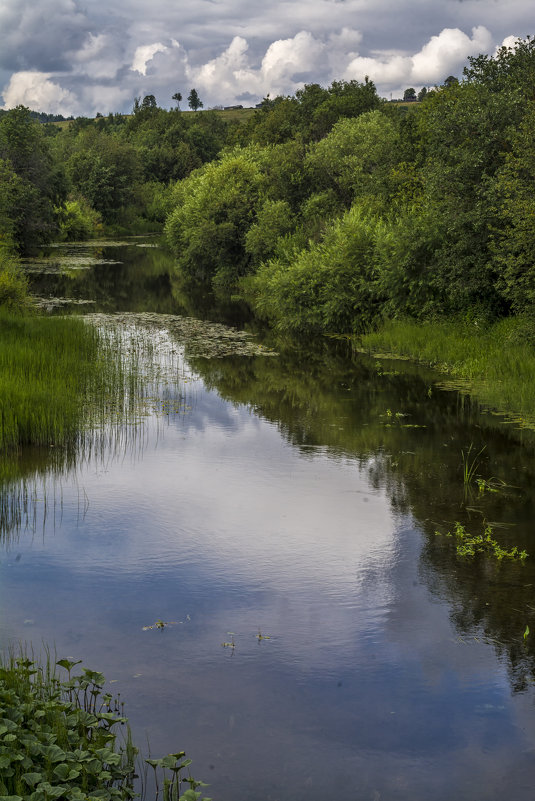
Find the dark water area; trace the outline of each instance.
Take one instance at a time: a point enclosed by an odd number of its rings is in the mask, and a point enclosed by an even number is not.
[[[40,298],[45,308],[52,313],[65,313],[65,308],[74,313],[111,312],[149,312],[188,315],[242,326],[252,318],[247,306],[192,287],[185,288],[173,268],[173,261],[159,236],[145,237],[128,237],[111,244],[105,240],[96,240],[80,243],[66,243],[47,248],[40,256],[30,260],[24,265],[28,270],[32,286],[32,293]]]
[[[182,749],[193,759],[192,774],[211,784],[208,793],[217,801],[361,801],[492,801],[532,799],[535,774],[535,627],[534,440],[454,389],[442,389],[440,375],[404,363],[379,361],[353,354],[346,344],[327,341],[285,347],[278,355],[207,358],[191,354],[187,341],[172,340],[173,380],[157,382],[141,424],[100,441],[93,451],[68,456],[24,454],[20,468],[27,481],[3,486],[0,522],[0,646],[22,641],[55,644],[58,657],[74,657],[106,675],[110,692],[121,692],[137,743],[143,747],[148,736],[153,756]],[[73,305],[76,311],[195,313],[195,301],[180,289],[164,250],[137,247],[139,243],[101,249],[99,259],[122,262],[32,275],[34,291],[42,297],[95,301]],[[530,555],[524,563],[460,558],[446,533],[458,522],[475,535],[489,525],[501,546],[525,548]],[[224,321],[225,304],[207,299],[199,316]],[[463,483],[466,453],[477,458],[476,482]],[[247,328],[247,314],[238,306],[230,320]],[[148,628],[159,619],[169,623],[164,629]]]

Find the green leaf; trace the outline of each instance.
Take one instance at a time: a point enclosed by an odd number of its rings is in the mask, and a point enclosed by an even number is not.
[[[64,761],[66,754],[59,746],[55,745],[50,745],[42,747],[41,751],[47,760],[51,762],[60,762]]]
[[[103,685],[105,682],[105,676],[101,673],[97,671],[93,671],[85,668],[83,670],[84,677],[90,682],[97,685]]]
[[[201,794],[200,792],[196,792],[192,789],[188,789],[185,793],[180,796],[179,801],[196,801],[200,798]]]
[[[35,772],[30,772],[22,775],[22,778],[29,786],[34,787],[37,783],[42,782],[43,778],[43,774]]]
[[[87,796],[81,789],[77,787],[73,787],[67,791],[66,796],[70,801],[86,801]]]
[[[83,661],[81,660],[71,661],[71,660],[64,658],[57,661],[56,665],[63,667],[70,672],[71,669],[78,664],[79,664]]]
[[[102,749],[98,749],[95,753],[101,760],[109,765],[118,765],[121,763],[121,759],[120,754],[116,753],[107,747]]]
[[[38,786],[37,790],[43,792],[47,798],[58,798],[62,796],[67,788],[60,786],[53,786],[47,782],[43,782]]]
[[[69,765],[66,763],[61,763],[55,767],[53,772],[55,776],[57,776],[59,780],[64,782],[71,781],[76,778],[80,775],[80,771],[71,765]]]

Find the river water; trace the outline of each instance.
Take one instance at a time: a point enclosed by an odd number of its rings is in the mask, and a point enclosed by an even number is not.
[[[19,470],[30,489],[25,508],[4,523],[0,553],[0,645],[25,642],[53,644],[59,657],[73,657],[106,675],[110,692],[120,693],[138,746],[149,740],[153,756],[184,749],[193,760],[192,775],[207,782],[214,801],[492,801],[532,799],[535,774],[534,648],[535,628],[534,445],[532,437],[440,381],[441,376],[408,364],[353,355],[346,343],[322,342],[285,346],[275,355],[236,355],[208,358],[175,333],[169,340],[167,369],[137,425],[63,465],[53,455],[23,455]],[[121,312],[120,326],[136,323],[125,312],[192,315],[249,328],[244,308],[187,296],[172,275],[172,259],[150,239],[137,239],[122,244],[54,251],[61,259],[31,264],[33,287],[50,311]],[[459,558],[447,533],[457,521],[476,534],[488,523],[501,544],[527,549],[526,563]],[[476,460],[476,476],[487,484],[463,483],[463,457]],[[16,483],[3,489],[3,496],[19,497]],[[164,322],[153,336],[167,337]]]

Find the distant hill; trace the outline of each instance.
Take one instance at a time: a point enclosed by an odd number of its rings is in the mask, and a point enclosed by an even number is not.
[[[60,114],[48,114],[43,112],[39,112],[31,110],[29,115],[34,119],[41,123],[58,122],[73,120],[74,116],[66,117]],[[0,118],[9,112],[6,110],[0,109]]]

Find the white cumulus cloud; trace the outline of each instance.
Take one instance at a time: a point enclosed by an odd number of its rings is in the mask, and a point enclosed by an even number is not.
[[[50,79],[50,74],[33,71],[22,71],[13,74],[8,84],[3,90],[4,108],[8,109],[22,104],[34,110],[68,116],[79,112],[79,104],[75,95]]]
[[[350,61],[344,72],[345,79],[362,79],[366,73],[375,82],[379,89],[384,91],[389,89],[397,91],[411,85],[421,86],[440,83],[451,74],[459,75],[469,56],[488,51],[492,45],[492,36],[484,26],[478,26],[472,29],[472,38],[457,28],[445,28],[438,35],[434,35],[420,50],[412,55],[396,53],[376,53],[371,57],[357,56]]]
[[[147,73],[147,68],[148,62],[152,60],[157,53],[162,52],[166,52],[169,48],[160,42],[157,42],[152,44],[139,46],[135,52],[133,61],[130,69],[139,73],[145,76]]]

